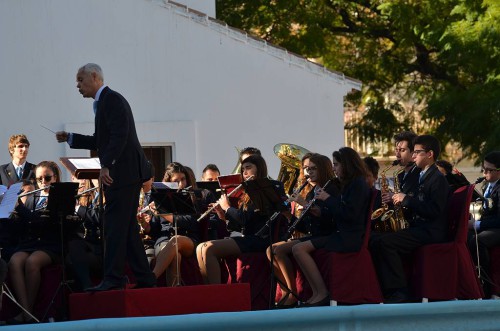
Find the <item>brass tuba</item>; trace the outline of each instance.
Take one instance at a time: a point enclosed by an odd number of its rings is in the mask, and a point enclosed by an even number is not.
[[[237,150],[238,156],[238,160],[236,165],[231,173],[232,174],[239,174],[241,170],[241,168],[240,153],[241,149],[237,147],[234,148]]]
[[[280,143],[275,145],[273,149],[275,154],[281,161],[280,169],[277,180],[283,183],[286,194],[291,194],[297,182],[300,173],[302,158],[306,154],[311,152],[300,146],[292,144]]]

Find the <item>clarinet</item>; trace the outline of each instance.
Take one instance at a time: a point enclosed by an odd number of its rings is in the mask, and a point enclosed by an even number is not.
[[[313,198],[306,207],[303,211],[301,215],[296,219],[288,229],[286,235],[285,240],[286,240],[291,237],[298,223],[307,215],[309,211],[313,206],[315,204],[316,198]],[[327,187],[331,182],[331,180],[328,180],[326,184],[322,187],[322,190],[326,189]]]

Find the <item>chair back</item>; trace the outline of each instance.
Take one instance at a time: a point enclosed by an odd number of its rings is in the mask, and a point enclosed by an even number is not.
[[[377,189],[373,188],[372,188],[370,193],[371,197],[368,210],[366,222],[366,227],[364,236],[363,245],[362,247],[368,247],[369,239],[371,231],[371,224],[372,222],[371,217],[373,210],[373,209],[377,195]]]
[[[469,213],[470,205],[475,185],[471,184],[472,185],[463,186],[454,191],[448,205],[448,222],[450,239],[456,242],[465,242],[467,237]]]

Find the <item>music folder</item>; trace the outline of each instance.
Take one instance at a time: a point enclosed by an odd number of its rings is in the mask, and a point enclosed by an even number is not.
[[[227,195],[231,194],[232,195],[228,198],[231,206],[237,208],[238,208],[238,203],[240,196],[244,193],[244,189],[240,189],[237,193],[232,191],[237,187],[243,182],[243,178],[241,174],[233,174],[231,175],[218,176],[218,182],[220,187],[223,192]]]
[[[98,179],[101,167],[100,162],[98,158],[82,157],[60,157],[60,161],[67,170],[75,177],[79,179]]]

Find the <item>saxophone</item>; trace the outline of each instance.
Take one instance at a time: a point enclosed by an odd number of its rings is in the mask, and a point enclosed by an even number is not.
[[[376,221],[374,227],[375,231],[380,232],[395,232],[397,227],[397,221],[394,217],[394,210],[390,210],[387,203],[383,203],[381,208],[379,208],[372,213],[371,218],[372,220],[376,220],[380,218],[380,220]],[[391,192],[390,190],[386,174],[390,169],[399,164],[399,160],[395,160],[392,164],[385,168],[381,173],[381,190],[382,194]]]
[[[405,218],[402,205],[399,203],[394,206],[394,215],[397,225],[397,229],[393,231],[398,231],[409,227],[409,223],[408,222]],[[398,175],[405,170],[405,167],[401,167],[403,168],[399,169],[393,174],[394,178],[394,193],[400,193],[400,185]]]

